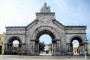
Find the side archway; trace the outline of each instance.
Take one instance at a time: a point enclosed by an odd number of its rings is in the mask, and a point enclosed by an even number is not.
[[[70,39],[70,43],[74,42],[73,41],[73,40],[77,40],[81,45],[83,42],[83,38],[80,36],[74,35],[76,36],[72,36]]]
[[[21,37],[15,36],[11,36],[7,41],[7,54],[14,55],[20,54],[19,53],[21,50],[21,46],[22,42],[20,38]]]
[[[84,49],[85,46],[84,45],[83,40],[81,36],[73,36],[72,38],[71,36],[70,43],[70,53],[71,51],[73,55],[83,55],[85,50]],[[73,42],[74,42],[74,43],[73,44]]]
[[[11,36],[7,41],[7,43],[11,43],[15,40],[19,41],[19,43],[22,43],[21,38],[17,36]]]

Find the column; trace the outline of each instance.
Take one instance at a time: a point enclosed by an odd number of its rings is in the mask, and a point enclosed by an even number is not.
[[[23,52],[24,47],[22,43],[21,45],[21,53],[19,54],[23,54],[24,50]]]
[[[53,53],[51,54],[56,55],[56,43],[53,43]]]
[[[34,44],[35,46],[34,45],[35,50],[35,54],[38,55],[39,55],[39,44],[37,40]]]
[[[54,47],[55,51],[55,56],[57,53],[57,41],[54,45],[55,49]]]
[[[37,53],[38,46],[37,48],[37,42],[35,42],[35,53]]]
[[[52,55],[54,55],[54,50],[55,52],[54,47],[54,43],[55,43],[53,39],[52,42]]]
[[[34,41],[33,42],[33,49],[32,47],[33,51],[32,49],[33,55],[35,51]]]
[[[81,46],[80,44],[79,50],[79,54],[81,54]]]
[[[10,43],[8,46],[8,52],[10,55]]]
[[[82,45],[80,45],[80,56],[82,53]]]
[[[70,56],[70,51],[71,53],[70,48],[71,48],[70,43],[67,43],[67,51]]]
[[[39,42],[38,44],[38,56],[39,54]]]
[[[31,45],[32,53],[31,51],[32,55],[35,55],[35,48],[36,50],[35,45],[35,40],[33,40],[31,41]]]
[[[52,54],[53,52],[53,42],[52,44]]]
[[[60,41],[57,41],[56,45],[57,43],[57,54],[60,55]]]
[[[5,44],[5,47],[4,54],[7,54],[7,49],[8,51],[7,47],[7,43],[3,43]]]
[[[21,46],[21,54],[27,53],[25,51],[25,43],[22,43]]]
[[[86,47],[83,43],[82,48],[83,51],[82,51],[84,55],[86,51]]]
[[[70,43],[67,43],[67,52],[70,52]]]
[[[71,44],[71,53],[73,53],[73,44]]]
[[[53,44],[53,55],[56,55],[57,53],[57,42],[55,38],[52,42]]]

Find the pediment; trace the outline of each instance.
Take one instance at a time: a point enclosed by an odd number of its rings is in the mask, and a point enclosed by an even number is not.
[[[53,20],[52,20],[54,24],[63,29],[64,29],[65,26],[61,23],[55,19]]]
[[[25,27],[30,28],[31,28],[37,24],[38,22],[38,20],[35,20],[33,21]]]
[[[54,23],[52,24],[54,24],[63,29],[64,29],[65,26],[61,23],[55,19],[51,21]],[[35,20],[33,21],[25,27],[30,28],[31,28],[35,26],[37,23],[38,25],[39,20]],[[44,24],[42,25],[46,24],[44,25],[49,24],[50,24],[49,21],[45,20],[47,21],[44,20],[44,22],[40,21],[43,23],[40,25]]]

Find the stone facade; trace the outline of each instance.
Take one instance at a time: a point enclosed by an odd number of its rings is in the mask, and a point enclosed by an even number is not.
[[[41,35],[46,34],[50,35],[52,39],[52,55],[60,55],[71,54],[73,53],[72,48],[73,50],[72,45],[72,41],[76,39],[77,40],[79,41],[80,45],[79,50],[80,54],[84,54],[86,47],[86,45],[85,44],[87,39],[86,34],[86,26],[66,26],[59,22],[55,19],[55,13],[50,11],[50,7],[48,7],[46,3],[45,3],[40,12],[38,13],[36,13],[36,19],[31,23],[27,26],[10,26],[6,27],[6,51],[5,49],[6,53],[10,52],[12,43],[14,40],[18,40],[20,44],[20,51],[23,55],[23,53],[31,55],[39,55],[39,39]]]

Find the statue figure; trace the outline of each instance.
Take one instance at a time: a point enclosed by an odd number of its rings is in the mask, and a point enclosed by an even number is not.
[[[45,2],[43,7],[42,7],[40,12],[46,13],[44,12],[50,12],[50,7],[46,5],[48,4],[46,3]]]

